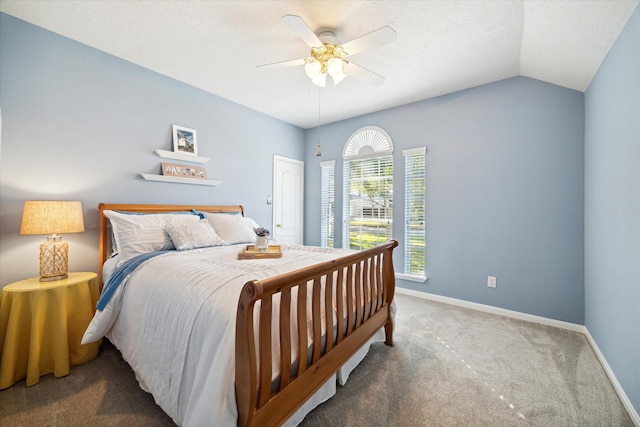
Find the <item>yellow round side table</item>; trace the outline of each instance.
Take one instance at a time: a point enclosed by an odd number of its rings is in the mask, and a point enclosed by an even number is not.
[[[88,272],[68,273],[68,278],[56,281],[40,282],[38,278],[32,278],[10,284],[3,288],[0,298],[0,390],[8,388],[26,376],[26,386],[37,384],[40,376],[52,373],[58,378],[69,374],[71,366],[88,362],[97,356],[101,341],[81,346],[81,340],[88,325],[93,317],[100,292],[96,273]]]

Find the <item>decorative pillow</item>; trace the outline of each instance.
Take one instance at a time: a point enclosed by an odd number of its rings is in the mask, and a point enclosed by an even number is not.
[[[116,245],[122,262],[140,254],[175,248],[174,244],[165,229],[168,224],[197,224],[200,220],[199,216],[192,214],[126,214],[105,209],[104,214],[110,220],[115,238]]]
[[[218,235],[206,219],[195,224],[187,223],[173,224],[168,224],[166,229],[177,250],[185,250],[205,247],[225,245],[225,243]]]
[[[228,244],[249,243],[255,242],[256,236],[254,229],[258,227],[258,224],[250,218],[244,217],[240,215],[216,214],[207,213],[206,216],[208,221],[214,229],[220,238]]]

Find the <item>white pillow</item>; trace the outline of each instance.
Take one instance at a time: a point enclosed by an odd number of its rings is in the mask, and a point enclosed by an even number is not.
[[[174,244],[165,229],[168,224],[196,224],[201,220],[199,216],[187,213],[183,214],[126,214],[105,209],[104,214],[110,220],[114,234],[121,263],[140,254],[175,248]]]
[[[207,213],[206,215],[207,219],[218,235],[223,240],[228,244],[249,243],[254,243],[257,237],[253,229],[259,227],[256,222],[250,218],[244,217],[240,215],[216,214]]]
[[[202,220],[195,224],[187,223],[175,224],[168,224],[166,229],[177,250],[185,250],[205,247],[225,245],[225,243],[216,233],[207,220]]]

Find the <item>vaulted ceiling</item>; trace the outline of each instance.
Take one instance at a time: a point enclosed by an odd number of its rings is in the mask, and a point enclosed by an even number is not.
[[[297,126],[307,128],[441,95],[515,76],[525,76],[584,92],[637,4],[638,0],[572,1],[249,1],[62,1],[0,0],[0,10],[23,20]],[[259,65],[309,56],[309,46],[280,18],[288,14],[299,15],[315,33],[331,30],[341,42],[347,42],[387,25],[397,32],[397,41],[351,56],[352,61],[386,78],[381,86],[372,86],[351,76],[335,87],[330,81],[322,91],[311,84],[302,67],[274,69],[255,69]]]

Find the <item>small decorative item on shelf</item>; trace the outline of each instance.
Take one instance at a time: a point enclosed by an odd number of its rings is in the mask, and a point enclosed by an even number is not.
[[[162,172],[163,175],[168,176],[184,177],[189,178],[206,179],[207,177],[206,172],[204,168],[187,165],[175,164],[171,163],[161,162]]]
[[[267,251],[269,245],[268,240],[270,234],[269,230],[263,227],[259,227],[254,229],[257,236],[256,240],[255,247],[258,251],[263,252]]]

